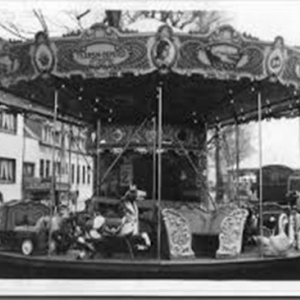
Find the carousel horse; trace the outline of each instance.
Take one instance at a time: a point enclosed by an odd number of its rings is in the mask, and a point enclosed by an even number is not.
[[[80,237],[80,242],[81,244],[85,243],[89,250],[93,252],[96,251],[97,245],[102,245],[108,243],[111,238],[124,238],[131,252],[131,246],[129,246],[129,238],[130,240],[133,236],[135,240],[134,246],[139,250],[145,250],[150,247],[151,243],[150,239],[147,233],[144,232],[139,235],[139,213],[136,201],[145,197],[145,192],[137,190],[135,186],[131,186],[124,196],[121,200],[120,205],[122,212],[122,218],[114,217],[105,217],[99,214],[89,221],[86,227],[86,232],[84,237]]]
[[[51,242],[49,246],[51,252],[59,253],[67,251],[71,246],[74,241],[75,229],[76,229],[74,216],[67,211],[63,209],[58,213],[56,213],[52,216],[44,216],[40,218],[35,225],[37,232],[44,231],[51,234]]]
[[[281,214],[278,223],[279,231],[277,235],[273,235],[269,237],[261,236],[256,236],[255,239],[262,247],[264,255],[269,256],[282,256],[287,255],[288,251],[292,248],[293,244],[293,230],[291,229],[292,225],[288,218],[286,214]],[[289,235],[286,234],[285,229],[285,228],[288,223],[289,225]]]

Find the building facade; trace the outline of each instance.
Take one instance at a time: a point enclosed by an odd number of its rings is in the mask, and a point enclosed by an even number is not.
[[[22,179],[22,159],[23,155],[22,151],[23,145],[23,130],[24,126],[23,119],[20,115],[11,113],[3,107],[0,111],[0,190],[3,195],[4,201],[15,199],[20,199],[21,195]]]
[[[49,190],[53,171],[53,166],[52,161],[54,161],[56,187],[66,192],[74,192],[78,191],[78,209],[82,208],[84,200],[92,196],[93,192],[93,172],[94,168],[93,157],[87,153],[86,145],[87,135],[86,131],[77,127],[63,123],[57,122],[55,130],[52,123],[45,119],[39,118],[29,118],[19,114],[13,113],[5,108],[0,110],[0,190],[3,195],[4,201],[8,201],[14,199],[21,199],[28,196],[28,191],[39,190]]]
[[[94,168],[93,157],[87,153],[87,130],[61,122],[57,122],[55,130],[53,130],[53,123],[48,120],[38,119],[26,119],[25,123],[25,127],[28,144],[30,143],[29,140],[36,140],[38,144],[38,154],[35,161],[35,166],[29,161],[25,161],[24,168],[27,179],[29,174],[33,174],[38,180],[33,179],[33,183],[38,187],[43,183],[50,185],[52,175],[55,174],[55,181],[57,190],[64,192],[61,196],[66,196],[69,191],[76,193],[78,191],[78,205],[80,210],[83,206],[84,200],[92,196],[93,192],[93,174]]]

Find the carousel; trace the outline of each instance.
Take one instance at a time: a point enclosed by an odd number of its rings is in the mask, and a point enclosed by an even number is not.
[[[1,248],[0,253],[1,277],[36,278],[186,278],[209,279],[296,279],[300,270],[300,215],[292,200],[271,216],[263,212],[263,176],[259,180],[258,201],[254,206],[240,201],[238,190],[226,205],[214,198],[209,191],[207,177],[207,155],[208,131],[213,131],[216,142],[223,126],[235,126],[238,141],[239,125],[256,120],[259,133],[259,169],[262,174],[261,121],[266,118],[298,115],[300,107],[299,89],[300,85],[300,50],[286,45],[280,36],[271,43],[237,32],[231,26],[224,26],[206,35],[195,33],[175,33],[169,26],[163,26],[155,33],[120,32],[116,29],[97,23],[85,32],[56,38],[47,36],[46,32],[38,32],[34,40],[27,42],[1,41],[0,58],[0,75],[2,92],[14,94],[15,103],[9,103],[4,97],[0,101],[8,109],[26,115],[47,114],[52,121],[63,120],[89,129],[88,147],[95,159],[94,180],[94,196],[86,201],[86,210],[70,212],[61,208],[53,197],[53,205],[46,209],[29,200],[9,202],[1,208],[0,219]],[[236,168],[240,165],[237,153]],[[52,184],[55,188],[55,177]]]

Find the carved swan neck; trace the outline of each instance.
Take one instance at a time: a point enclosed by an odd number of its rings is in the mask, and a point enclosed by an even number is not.
[[[278,225],[279,229],[279,234],[286,234],[285,231],[285,227],[288,222],[289,224],[288,219],[288,218],[286,214],[281,214],[279,217]]]
[[[290,214],[289,219],[289,239],[291,243],[294,243],[295,241],[295,216],[294,214]]]

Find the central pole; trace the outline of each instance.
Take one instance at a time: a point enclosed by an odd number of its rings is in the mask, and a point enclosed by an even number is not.
[[[101,154],[100,150],[101,136],[101,121],[99,118],[97,121],[97,126],[96,143],[97,143],[96,148],[96,165],[97,169],[96,174],[96,193],[97,197],[99,197],[101,193],[101,170],[100,166]]]
[[[155,200],[156,198],[156,169],[156,154],[157,136],[156,121],[156,117],[153,117],[152,122],[153,120],[153,175],[152,192],[152,199]]]
[[[158,203],[158,221],[157,242],[157,252],[158,260],[162,259],[161,258],[161,193],[162,187],[161,189],[162,183],[162,86],[157,87],[158,93],[158,181],[157,185]]]
[[[260,236],[263,236],[263,181],[262,162],[262,158],[263,160],[262,153],[262,128],[261,123],[262,119],[261,104],[261,95],[262,94],[258,93],[258,119],[259,139],[259,216],[260,224],[259,222],[260,232]],[[263,252],[261,247],[261,254],[263,257]]]

